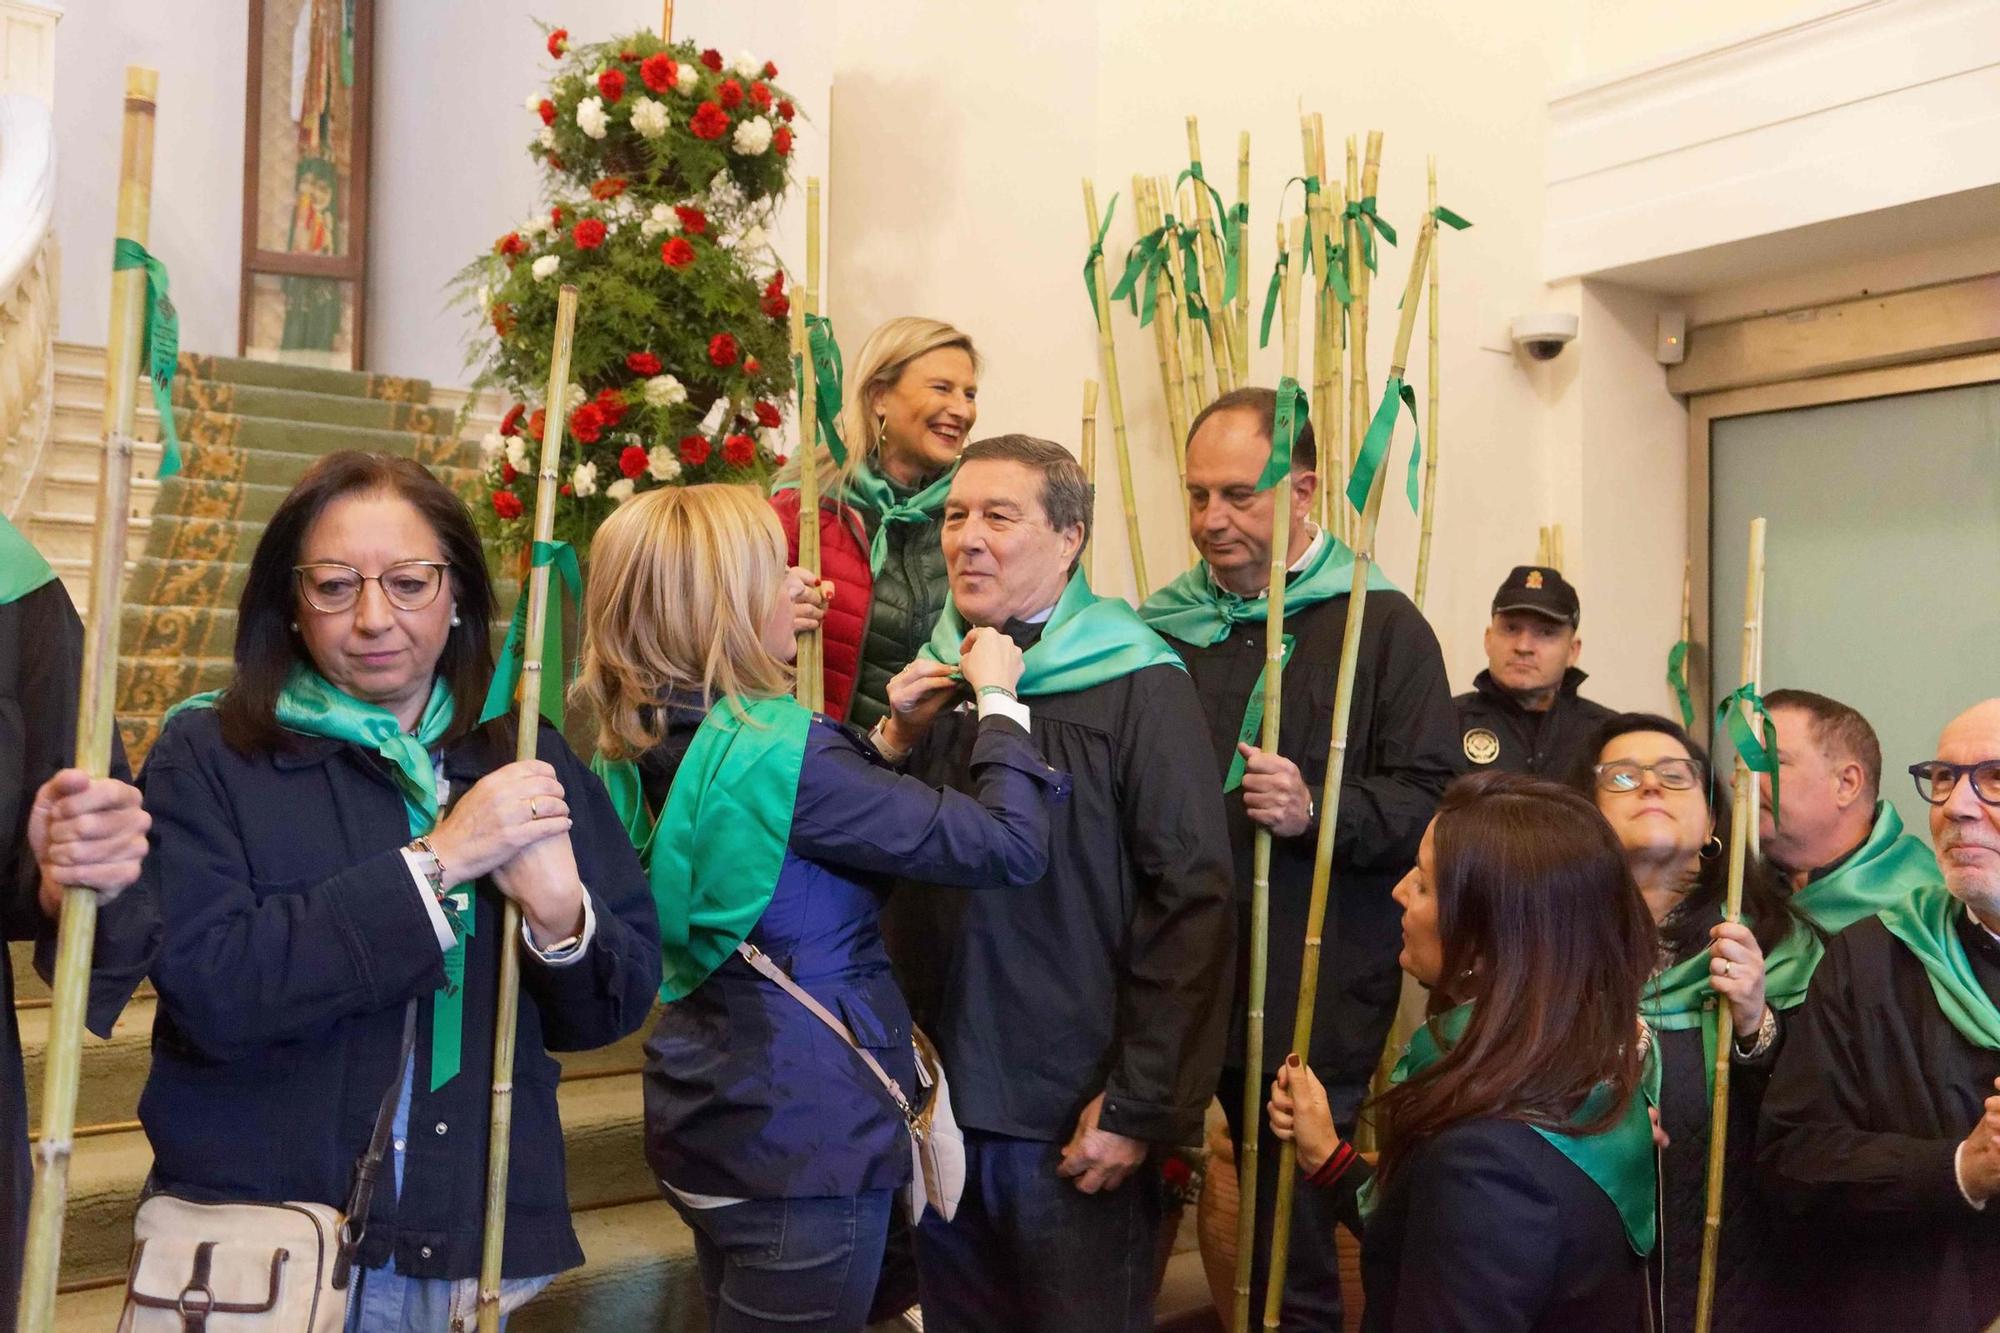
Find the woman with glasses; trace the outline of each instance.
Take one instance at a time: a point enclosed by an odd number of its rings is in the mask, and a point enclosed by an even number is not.
[[[534,760],[516,763],[513,714],[479,725],[491,673],[492,588],[465,504],[414,461],[342,451],[317,462],[273,514],[252,557],[239,607],[232,684],[172,709],[141,776],[155,844],[145,870],[163,917],[152,1069],[138,1109],[156,1158],[148,1189],[203,1202],[311,1202],[343,1208],[379,1116],[393,1115],[387,1153],[359,1245],[346,1322],[349,1330],[443,1330],[471,1326],[480,1260],[497,972],[503,948],[519,950],[522,970],[501,1309],[510,1311],[583,1256],[570,1222],[552,1051],[600,1047],[635,1031],[647,1015],[662,972],[650,888],[603,788],[546,724]],[[521,937],[501,938],[503,899],[521,907]]]
[[[1572,784],[1593,798],[1625,850],[1625,859],[1658,930],[1658,956],[1640,1007],[1659,1043],[1662,1077],[1660,1119],[1669,1142],[1662,1155],[1660,1275],[1665,1331],[1693,1328],[1705,1208],[1716,1004],[1726,1005],[1732,1037],[1731,1096],[1715,1329],[1752,1328],[1769,1316],[1769,1291],[1756,1261],[1772,1248],[1750,1188],[1759,1104],[1781,1041],[1781,1020],[1767,1000],[1767,954],[1815,939],[1811,927],[1795,912],[1783,880],[1760,858],[1752,857],[1744,873],[1742,924],[1721,920],[1728,876],[1729,792],[1711,784],[1707,755],[1678,724],[1652,714],[1621,714],[1599,726]]]

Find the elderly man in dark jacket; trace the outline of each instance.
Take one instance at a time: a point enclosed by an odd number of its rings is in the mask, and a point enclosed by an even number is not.
[[[891,906],[890,947],[916,1014],[938,1042],[967,1144],[968,1182],[954,1222],[926,1215],[916,1245],[926,1326],[931,1329],[1111,1333],[1152,1328],[1153,1251],[1161,1201],[1151,1150],[1196,1140],[1221,1058],[1233,920],[1229,850],[1216,771],[1194,687],[1172,651],[1120,601],[1095,598],[1075,565],[1089,530],[1089,483],[1061,446],[1012,435],[969,446],[952,485],[941,534],[954,596],[925,655],[895,679],[877,745],[930,781],[967,788],[977,722],[971,707],[943,711],[962,691],[952,667],[969,624],[1000,627],[1026,649],[1020,695],[1033,697],[1032,739],[1048,764],[1073,775],[1073,795],[1052,821],[1049,873],[1029,888],[903,892]]]

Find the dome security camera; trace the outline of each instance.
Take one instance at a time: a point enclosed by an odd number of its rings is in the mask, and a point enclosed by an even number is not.
[[[1575,314],[1557,313],[1541,313],[1516,316],[1511,323],[1511,340],[1532,359],[1538,361],[1550,361],[1559,356],[1565,346],[1578,337],[1578,318]]]

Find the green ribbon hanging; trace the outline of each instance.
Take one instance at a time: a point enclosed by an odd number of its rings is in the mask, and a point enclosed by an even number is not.
[[[145,335],[141,356],[151,380],[153,396],[159,419],[163,454],[157,477],[162,481],[180,472],[182,462],[172,403],[172,382],[178,366],[179,330],[177,310],[169,295],[169,276],[165,265],[135,241],[121,236],[114,241],[114,272],[142,268],[146,274]]]
[[[1141,237],[1129,253],[1124,271],[1110,298],[1113,302],[1125,300],[1139,317],[1141,328],[1149,325],[1154,316],[1158,283],[1166,267],[1170,232],[1165,224]],[[1144,297],[1142,302],[1139,288],[1143,281]]]
[[[1473,225],[1470,221],[1452,210],[1441,205],[1432,209],[1432,216],[1440,223],[1456,230],[1465,230]]]
[[[1390,245],[1397,245],[1397,232],[1378,212],[1376,196],[1370,195],[1348,204],[1343,211],[1343,218],[1355,221],[1363,262],[1371,273],[1378,271],[1377,256],[1374,235],[1377,230]]]
[[[840,433],[839,420],[844,401],[844,361],[829,318],[808,313],[805,317],[815,388],[815,409],[820,433],[836,466],[845,466],[847,451]]]
[[[1421,486],[1421,440],[1417,422],[1414,390],[1399,376],[1392,375],[1386,383],[1382,399],[1367,431],[1347,489],[1347,496],[1357,512],[1364,510],[1376,474],[1386,460],[1401,407],[1408,406],[1413,424],[1413,446],[1406,479],[1406,493],[1413,512],[1418,511]]]
[[[1176,239],[1183,257],[1183,295],[1188,318],[1208,326],[1210,321],[1210,312],[1201,284],[1200,260],[1198,249],[1198,232],[1176,222],[1172,215],[1167,215],[1167,224],[1175,228]]]
[[[1691,729],[1694,723],[1695,711],[1689,684],[1686,676],[1685,665],[1691,646],[1687,640],[1680,640],[1672,647],[1668,657],[1666,678],[1677,699],[1683,727]]]
[[[1288,267],[1289,259],[1289,249],[1280,249],[1268,285],[1261,319],[1259,345],[1260,349],[1268,346],[1273,318],[1278,305],[1283,279]]]
[[[1342,307],[1351,307],[1354,297],[1345,274],[1346,248],[1344,244],[1337,244],[1330,238],[1323,238],[1322,287],[1331,289]]]
[[[1287,478],[1291,468],[1291,454],[1300,431],[1307,425],[1309,417],[1309,402],[1306,393],[1294,377],[1286,376],[1280,380],[1276,393],[1270,454],[1256,484],[1256,491],[1264,491],[1277,486]]]
[[[529,594],[528,584],[524,581],[479,720],[482,725],[513,710],[523,662]],[[540,693],[540,713],[560,730],[564,726],[566,685],[572,673],[570,660],[564,653],[561,603],[556,601],[546,608]],[[574,548],[566,541],[534,542],[531,549],[531,567],[551,567],[560,578],[562,596],[580,611],[583,593],[582,576]]]
[[[1241,291],[1245,275],[1242,271],[1245,253],[1245,241],[1249,219],[1249,206],[1247,201],[1242,201],[1232,207],[1224,223],[1224,234],[1227,248],[1228,296],[1232,302],[1240,295],[1247,299],[1249,293]]]
[[[1119,196],[1114,193],[1106,210],[1102,222],[1097,231],[1095,239],[1089,248],[1083,266],[1083,276],[1090,302],[1094,323],[1098,317],[1098,293],[1096,273],[1096,264],[1104,258],[1103,244],[1109,230]]]
[[[1174,189],[1178,192],[1180,185],[1191,179],[1199,189],[1206,190],[1213,203],[1214,224],[1221,228],[1220,244],[1223,273],[1223,290],[1220,303],[1226,307],[1235,301],[1238,285],[1235,259],[1241,238],[1231,224],[1231,214],[1219,194],[1205,178],[1201,162],[1197,159],[1192,159],[1189,167],[1176,178]]]
[[[1771,812],[1775,824],[1780,806],[1779,791],[1779,773],[1775,725],[1753,683],[1747,682],[1718,703],[1717,721],[1726,727],[1733,747],[1748,769],[1768,776],[1771,784]],[[1759,729],[1755,731],[1739,705],[1747,705],[1758,721]]]
[[[1239,744],[1256,744],[1260,738],[1265,708],[1265,682],[1269,667],[1268,659],[1261,668],[1248,698],[1238,737]],[[1247,760],[1238,748],[1233,754],[1222,788],[1225,793],[1237,790],[1241,785],[1247,769]],[[1288,633],[1282,637],[1280,673],[1287,667],[1295,645],[1295,636]]]

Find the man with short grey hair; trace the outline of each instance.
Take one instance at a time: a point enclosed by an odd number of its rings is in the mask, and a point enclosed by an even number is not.
[[[924,655],[893,680],[877,746],[930,783],[967,788],[975,717],[954,668],[968,626],[998,626],[1025,649],[1019,695],[1033,697],[1032,736],[1047,764],[1071,777],[1071,797],[1054,817],[1047,876],[1030,888],[966,891],[912,883],[897,890],[884,931],[914,1014],[937,1042],[967,1146],[967,1183],[954,1221],[927,1213],[916,1234],[923,1317],[931,1333],[1139,1333],[1150,1328],[1161,1185],[1152,1150],[1197,1142],[1222,1055],[1233,925],[1231,860],[1217,772],[1196,692],[1174,652],[1120,600],[1096,598],[1076,566],[1090,528],[1090,485],[1062,447],[1020,435],[973,443],[963,453],[945,506],[942,535],[952,598]]]

